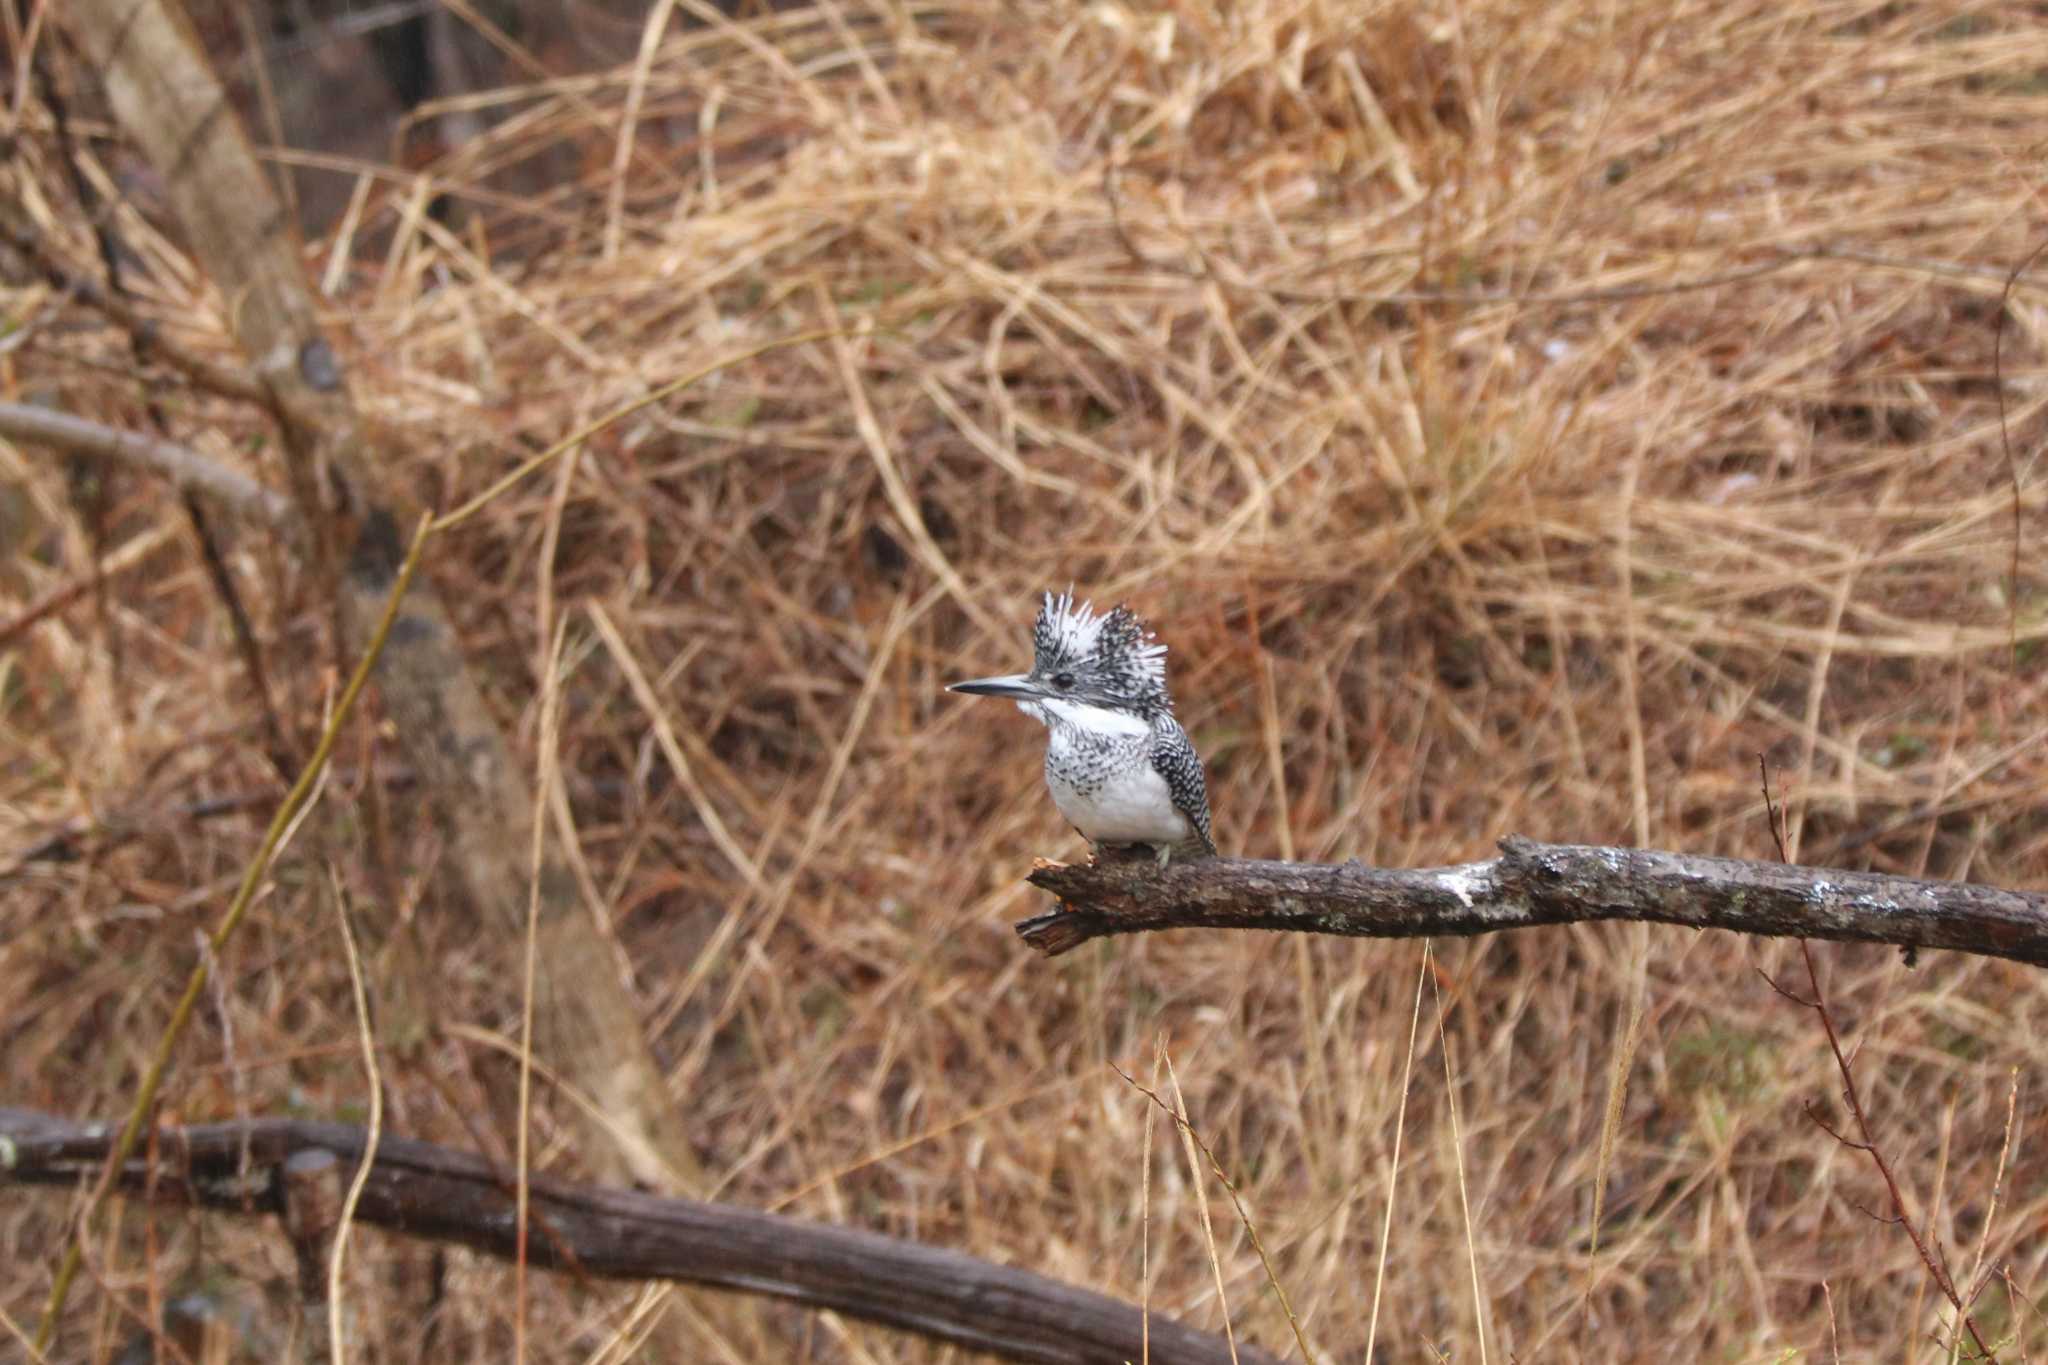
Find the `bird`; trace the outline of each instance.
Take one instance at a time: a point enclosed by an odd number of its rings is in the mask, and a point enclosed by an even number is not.
[[[1099,616],[1090,602],[1075,603],[1072,588],[1060,596],[1045,593],[1033,631],[1034,661],[1030,672],[951,683],[948,692],[1013,699],[1021,711],[1044,724],[1050,733],[1043,767],[1048,788],[1060,813],[1099,851],[1105,846],[1149,846],[1159,865],[1216,855],[1202,760],[1176,716],[1166,682],[1165,645],[1156,642],[1144,623],[1123,604]]]

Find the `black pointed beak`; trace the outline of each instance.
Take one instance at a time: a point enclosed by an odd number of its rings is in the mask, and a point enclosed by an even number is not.
[[[1045,695],[1042,689],[1030,680],[1029,675],[1007,675],[948,684],[947,691],[972,695],[1003,697],[1019,700],[1034,700]]]

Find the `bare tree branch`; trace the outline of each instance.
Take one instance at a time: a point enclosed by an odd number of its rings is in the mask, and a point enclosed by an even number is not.
[[[1888,875],[1619,848],[1543,844],[1510,835],[1495,860],[1446,868],[1405,869],[1234,859],[1181,862],[1161,870],[1149,857],[1075,866],[1040,861],[1027,880],[1060,898],[1057,910],[1018,922],[1019,936],[1050,957],[1097,937],[1184,927],[1263,929],[1369,937],[1456,936],[1596,920],[1637,920],[1752,934],[1884,943],[1911,949],[1947,949],[2048,966],[2048,895]]]
[[[125,462],[157,474],[181,488],[209,495],[268,525],[282,527],[293,523],[290,500],[246,475],[223,466],[183,446],[140,433],[118,429],[52,409],[23,403],[0,402],[0,436],[18,441],[42,445],[94,459]]]
[[[531,1183],[530,1262],[596,1277],[671,1280],[791,1300],[1018,1361],[1114,1363],[1141,1359],[1144,1313],[1138,1306],[1037,1274],[916,1242],[729,1205],[675,1199],[535,1175]],[[354,1171],[366,1145],[363,1129],[341,1125],[266,1119],[161,1130],[148,1146],[160,1159],[155,1171],[139,1158],[123,1168],[119,1185],[131,1196],[243,1215],[279,1215],[290,1225],[292,1160],[313,1152],[337,1156],[341,1171]],[[381,1136],[356,1219],[422,1238],[460,1244],[510,1259],[515,1236],[513,1181],[473,1155],[414,1140]],[[0,1189],[10,1184],[68,1186],[95,1178],[106,1160],[116,1125],[75,1123],[29,1110],[0,1108]],[[1160,1365],[1224,1365],[1233,1358],[1223,1339],[1156,1315],[1150,1323],[1150,1359]],[[1235,1357],[1246,1365],[1277,1365],[1278,1357],[1240,1342]]]

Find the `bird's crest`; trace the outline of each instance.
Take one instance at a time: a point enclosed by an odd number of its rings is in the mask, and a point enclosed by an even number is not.
[[[1077,690],[1143,712],[1172,710],[1166,687],[1165,645],[1154,642],[1148,629],[1127,607],[1120,604],[1104,615],[1096,615],[1091,602],[1075,604],[1071,589],[1058,597],[1046,592],[1034,630],[1034,675],[1048,679],[1064,673],[1074,676]]]

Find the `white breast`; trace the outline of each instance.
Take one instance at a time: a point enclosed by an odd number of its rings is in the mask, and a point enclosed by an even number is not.
[[[1179,844],[1194,835],[1189,822],[1174,806],[1167,783],[1147,760],[1141,759],[1088,789],[1069,785],[1048,772],[1048,786],[1060,812],[1089,839],[1099,843]]]

